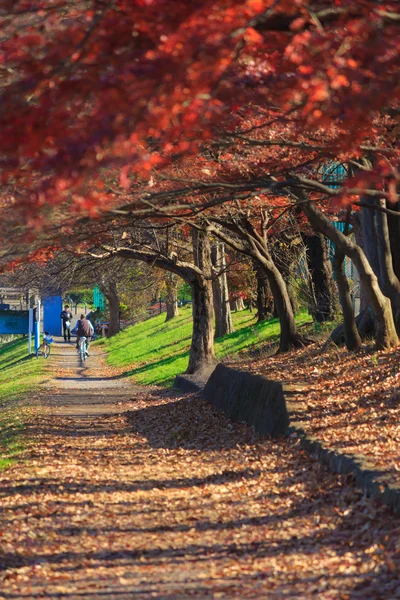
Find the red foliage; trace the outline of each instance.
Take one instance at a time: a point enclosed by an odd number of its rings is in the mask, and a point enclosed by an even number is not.
[[[45,205],[56,205],[68,200],[80,210],[94,214],[118,201],[104,189],[104,169],[120,171],[119,182],[124,189],[130,186],[130,173],[148,175],[149,170],[163,165],[170,158],[196,150],[199,140],[208,140],[215,136],[215,127],[240,107],[260,105],[265,111],[291,114],[296,105],[296,117],[291,126],[296,133],[339,127],[331,151],[335,156],[358,152],[362,142],[370,137],[373,121],[379,111],[398,109],[400,90],[400,36],[396,1],[377,4],[371,0],[305,0],[273,2],[269,0],[191,0],[117,0],[113,3],[60,0],[56,3],[3,0],[0,17],[3,39],[0,49],[1,80],[0,151],[3,182],[24,192],[19,203],[31,218],[36,218]],[[257,168],[264,166],[258,157]]]

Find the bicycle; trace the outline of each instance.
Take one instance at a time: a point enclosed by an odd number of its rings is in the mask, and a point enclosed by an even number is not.
[[[38,359],[41,355],[42,356],[46,359],[49,357],[50,353],[50,345],[54,339],[50,338],[49,339],[45,339],[41,345],[37,348],[36,352],[36,356]]]
[[[79,342],[78,352],[80,357],[81,362],[83,363],[86,361],[87,355],[87,350],[86,337],[80,337]]]

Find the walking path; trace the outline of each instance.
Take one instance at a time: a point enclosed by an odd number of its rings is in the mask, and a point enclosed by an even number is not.
[[[400,518],[360,494],[347,479],[331,474],[301,451],[295,440],[258,441],[246,426],[232,424],[198,397],[137,388],[111,375],[100,355],[91,355],[86,366],[80,368],[74,345],[56,344],[48,365],[53,371],[27,432],[32,442],[19,463],[0,474],[0,599],[123,600],[127,599],[238,598],[400,599]]]

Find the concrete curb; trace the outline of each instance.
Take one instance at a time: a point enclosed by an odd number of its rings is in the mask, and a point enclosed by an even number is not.
[[[308,453],[316,458],[320,463],[326,465],[331,472],[343,474],[353,474],[355,478],[355,482],[358,487],[367,493],[371,498],[379,500],[390,507],[396,513],[400,513],[400,484],[396,485],[388,483],[390,476],[387,472],[376,470],[363,455],[354,455],[350,456],[328,448],[319,440],[313,436],[306,433],[302,427],[297,424],[292,424],[288,430],[289,434],[297,436],[300,440],[300,444]]]
[[[286,399],[290,422],[287,435],[296,436],[300,441],[301,446],[311,455],[332,472],[342,474],[350,474],[354,475],[356,485],[372,498],[377,499],[391,508],[393,512],[400,514],[400,484],[389,483],[390,475],[386,472],[377,470],[363,455],[347,455],[328,448],[322,441],[305,431],[301,425],[293,417],[296,413],[296,404]],[[191,380],[188,376],[181,375],[176,377],[174,386],[185,392],[203,392],[205,384]],[[284,391],[289,397],[292,392],[289,387]]]

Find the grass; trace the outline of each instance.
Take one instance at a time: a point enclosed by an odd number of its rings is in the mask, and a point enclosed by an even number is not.
[[[170,385],[177,374],[184,372],[187,368],[191,338],[192,326],[191,307],[180,308],[180,315],[165,324],[165,313],[151,319],[128,328],[112,338],[99,340],[96,344],[104,347],[108,354],[107,361],[110,366],[122,368],[125,376],[132,377],[136,383],[143,385],[155,384]],[[218,358],[230,357],[244,351],[250,351],[261,347],[278,339],[280,330],[278,318],[259,324],[255,323],[255,314],[245,310],[233,314],[235,332],[216,340],[215,349]],[[297,318],[298,325],[311,321],[309,315],[303,311]]]
[[[0,469],[7,467],[24,448],[23,435],[24,425],[29,414],[29,410],[21,401],[23,394],[36,388],[39,384],[44,371],[44,362],[27,356],[27,339],[18,339],[12,342],[0,344]]]

